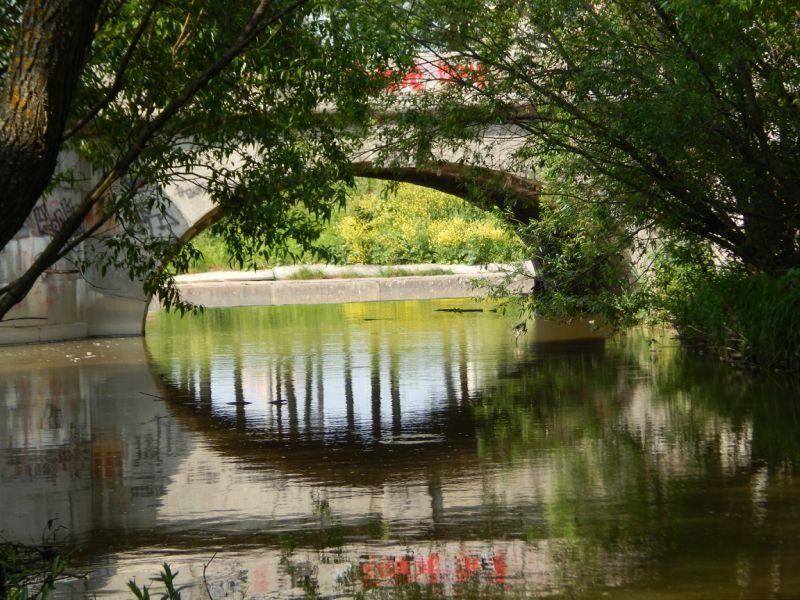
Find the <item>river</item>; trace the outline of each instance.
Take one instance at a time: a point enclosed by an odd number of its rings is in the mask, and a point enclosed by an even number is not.
[[[511,335],[517,320],[486,303],[443,301],[210,309],[200,316],[151,315],[145,337],[0,348],[0,534],[8,541],[36,543],[48,535],[67,545],[70,570],[88,575],[59,585],[58,598],[129,597],[127,581],[148,585],[165,561],[176,571],[185,598],[376,598],[511,597],[664,598],[800,598],[800,405],[797,385],[776,375],[753,375],[684,351],[667,333],[638,330],[603,341],[568,339],[589,335],[588,325],[555,329],[547,323],[530,323],[524,336]]]

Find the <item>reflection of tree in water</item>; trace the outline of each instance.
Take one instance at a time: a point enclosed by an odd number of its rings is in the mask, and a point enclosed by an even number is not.
[[[649,336],[631,335],[607,346],[605,356],[554,356],[539,358],[480,394],[474,410],[480,459],[535,470],[538,478],[548,479],[542,524],[533,524],[529,537],[569,540],[571,559],[602,569],[608,553],[591,554],[599,547],[615,552],[641,552],[648,561],[661,554],[670,556],[670,560],[687,566],[698,560],[709,568],[733,563],[748,572],[747,589],[764,592],[798,555],[797,545],[785,547],[786,525],[800,514],[792,505],[800,491],[790,472],[799,459],[800,411],[787,385],[732,371],[682,351],[668,341],[654,342]]]
[[[481,391],[473,408],[481,451],[493,453],[492,458],[506,462],[553,446],[568,449],[589,441],[616,436],[638,454],[661,455],[661,468],[671,468],[676,476],[707,468],[722,472],[761,460],[773,465],[800,460],[800,406],[790,400],[796,392],[796,385],[734,371],[678,349],[677,344],[651,346],[650,336],[630,334],[599,352],[570,354],[568,348],[553,348],[537,354],[530,362],[518,364],[492,386]],[[715,467],[706,458],[714,455],[719,461]]]
[[[324,485],[382,486],[392,482],[423,480],[431,508],[429,527],[408,542],[420,557],[428,540],[514,540],[548,566],[550,579],[532,588],[568,593],[637,581],[644,585],[669,584],[673,573],[691,570],[699,582],[723,575],[731,582],[736,570],[748,581],[724,584],[756,595],[774,583],[784,585],[786,568],[798,555],[798,487],[791,475],[797,460],[798,420],[791,393],[691,358],[646,336],[631,335],[608,346],[536,346],[513,356],[513,343],[489,376],[474,382],[484,366],[472,364],[468,344],[484,341],[463,329],[445,329],[426,339],[427,348],[435,348],[438,392],[423,412],[408,410],[406,338],[401,330],[353,327],[336,337],[321,320],[312,332],[289,337],[281,327],[248,327],[257,334],[243,340],[216,341],[210,336],[200,354],[238,346],[243,357],[254,343],[273,348],[261,364],[240,360],[242,370],[258,368],[269,374],[273,419],[251,420],[245,405],[246,436],[229,426],[243,421],[195,398],[193,382],[200,379],[189,352],[173,366],[164,358],[164,373],[185,373],[184,379],[174,377],[165,394],[190,400],[174,408],[191,429],[204,431],[219,450],[257,464],[304,475]],[[367,525],[337,522],[335,511],[329,513],[337,535],[327,538],[318,531],[298,544],[314,549],[317,539],[330,539],[320,553],[344,543],[342,563],[354,561],[348,539],[381,539],[394,524],[387,521]],[[470,477],[480,498],[478,507],[459,503],[458,477]],[[407,594],[436,597],[444,589],[408,581]],[[407,446],[390,443],[413,434],[434,442]],[[380,568],[400,570],[400,551]],[[362,582],[369,557],[351,567]],[[530,592],[522,581],[502,593]],[[341,419],[330,417],[337,398],[341,398]],[[275,449],[287,457],[277,461]]]

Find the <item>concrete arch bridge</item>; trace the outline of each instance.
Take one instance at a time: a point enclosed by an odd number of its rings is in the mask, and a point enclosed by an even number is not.
[[[140,281],[131,281],[123,271],[109,271],[104,274],[92,268],[80,273],[69,261],[62,260],[42,276],[25,299],[7,314],[0,326],[0,344],[43,342],[99,336],[142,335],[150,298],[143,291]],[[515,222],[526,223],[538,217],[538,198],[540,183],[501,164],[512,155],[518,139],[508,128],[504,128],[505,142],[492,144],[496,157],[491,164],[500,166],[471,166],[453,155],[430,165],[391,167],[367,160],[354,160],[352,166],[356,176],[416,184],[458,196],[485,208],[500,206]],[[49,241],[51,235],[82,197],[83,189],[61,186],[39,202],[21,230],[0,254],[0,286],[15,279],[28,267]],[[180,242],[188,241],[224,216],[203,187],[185,181],[169,186],[164,190],[170,202],[167,212],[144,214],[141,219],[152,234]],[[85,173],[87,168],[76,155],[62,156],[62,168]],[[477,188],[481,190],[480,200],[469,192]]]

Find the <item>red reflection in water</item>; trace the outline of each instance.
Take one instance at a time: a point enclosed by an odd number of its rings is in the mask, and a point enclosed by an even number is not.
[[[478,578],[492,581],[499,584],[504,583],[507,575],[507,562],[504,553],[499,552],[486,556],[467,554],[452,556],[443,556],[438,553],[432,553],[426,556],[371,556],[361,563],[361,580],[366,588],[383,587],[407,584],[442,584],[463,583]]]

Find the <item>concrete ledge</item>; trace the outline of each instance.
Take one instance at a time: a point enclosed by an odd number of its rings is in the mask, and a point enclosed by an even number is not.
[[[369,277],[353,279],[290,280],[276,281],[271,280],[184,282],[177,287],[186,300],[209,307],[223,307],[294,304],[322,304],[400,300],[413,300],[467,297],[480,297],[487,293],[486,288],[477,288],[471,283],[476,278],[486,280],[490,283],[502,283],[504,273],[485,273],[480,276],[454,275],[394,277],[388,278]]]
[[[252,271],[219,271],[179,275],[175,278],[177,283],[204,283],[240,281],[304,280],[297,277],[303,273],[310,271],[321,274],[323,278],[351,278],[382,277],[385,271],[402,271],[411,276],[417,273],[436,270],[450,274],[479,276],[491,273],[498,273],[513,270],[513,265],[491,263],[486,265],[438,264],[437,263],[417,264],[389,266],[359,264],[343,266],[339,265],[319,264],[281,266],[268,269]]]
[[[214,283],[234,281],[260,281],[275,280],[275,274],[273,269],[265,269],[267,270],[248,271],[244,272],[240,271],[226,271],[210,272],[179,275],[175,277],[176,282],[181,284],[202,283]]]
[[[87,338],[88,334],[88,327],[86,322],[52,325],[33,325],[25,326],[8,324],[0,326],[0,345],[28,344],[32,343],[51,342]]]

